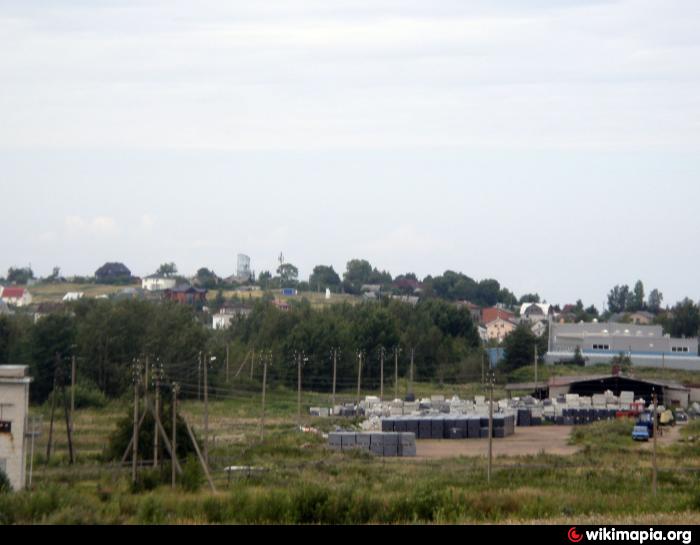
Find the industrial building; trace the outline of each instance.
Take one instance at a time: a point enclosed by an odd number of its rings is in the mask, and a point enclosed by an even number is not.
[[[25,443],[25,430],[28,412],[29,392],[29,387],[31,380],[28,376],[28,367],[20,365],[0,365],[0,468],[8,477],[14,490],[22,490],[25,486],[26,448]]]
[[[652,401],[652,395],[656,394],[658,403],[671,407],[688,408],[695,389],[675,382],[658,379],[644,379],[617,374],[619,375],[594,375],[563,377],[552,377],[548,381],[512,384],[505,386],[510,398],[515,393],[523,392],[534,393],[535,397],[543,399],[549,398],[553,399],[570,394],[576,394],[580,396],[590,397],[611,392],[615,396],[619,397],[622,392],[634,392],[634,399],[643,399],[649,405]]]
[[[664,334],[661,325],[641,325],[617,323],[592,323],[564,324],[550,323],[549,348],[545,358],[546,363],[554,363],[572,360],[578,347],[587,365],[593,365],[611,362],[612,358],[621,354],[629,356],[634,366],[692,370],[700,370],[700,358],[698,354],[698,338],[674,338]]]

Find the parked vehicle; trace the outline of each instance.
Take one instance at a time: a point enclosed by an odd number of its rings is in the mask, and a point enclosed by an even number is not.
[[[632,436],[633,440],[638,441],[648,441],[650,437],[649,428],[645,425],[635,425],[632,432]]]

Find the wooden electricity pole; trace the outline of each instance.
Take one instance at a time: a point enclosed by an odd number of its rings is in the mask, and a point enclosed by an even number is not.
[[[229,381],[229,351],[230,343],[226,343],[226,355],[225,370],[226,382],[228,385]]]
[[[491,372],[489,378],[489,389],[490,393],[489,398],[489,415],[488,438],[488,454],[487,477],[487,482],[491,483],[492,463],[492,458],[493,450],[492,452],[493,432],[493,395],[495,376],[493,372]]]
[[[135,361],[134,380],[134,396],[133,419],[132,470],[132,482],[136,484],[137,476],[137,469],[139,426],[139,385],[141,377],[140,376],[140,361]]]
[[[412,347],[411,350],[410,367],[409,380],[408,393],[411,394],[413,393],[413,389],[414,367],[414,361],[415,347]]]
[[[334,347],[333,352],[333,374],[332,397],[332,406],[335,407],[336,399],[336,389],[337,367],[337,357],[338,349]]]
[[[198,380],[198,400],[202,402],[202,391],[201,387],[202,369],[202,352],[200,351],[198,355],[198,374],[197,372]]]
[[[58,353],[56,353],[55,358],[56,359],[53,386],[51,397],[51,403],[50,420],[46,456],[47,465],[50,460],[52,445],[54,418],[55,414],[56,394],[57,384],[58,378],[60,357]]]
[[[380,402],[383,402],[384,384],[384,365],[385,351],[384,347],[380,347]]]
[[[398,399],[399,394],[398,393],[398,357],[400,350],[398,346],[394,348],[395,371],[395,399]]]
[[[262,407],[261,414],[260,431],[260,435],[261,443],[264,439],[264,430],[266,391],[266,384],[267,372],[268,358],[263,355],[263,370],[262,393]]]
[[[172,383],[172,430],[171,453],[171,478],[172,488],[175,488],[176,484],[177,449],[177,399],[179,387],[177,383]]]
[[[357,406],[359,407],[360,400],[361,386],[362,361],[363,356],[362,351],[358,352],[358,367],[357,390]]]
[[[75,413],[75,398],[76,376],[76,357],[77,356],[73,355],[71,365],[71,383],[70,406],[70,412],[71,432],[73,429]]]
[[[255,355],[255,348],[253,348],[252,353],[251,363],[250,370],[250,379],[252,382],[253,378],[254,367]]]
[[[154,469],[158,467],[158,437],[159,433],[158,426],[160,414],[160,369],[158,369],[154,375],[155,382],[154,383],[154,403],[155,407],[154,416],[154,424],[153,465]]]
[[[302,369],[303,361],[305,357],[303,352],[297,353],[298,381],[298,420],[297,422],[298,426],[301,426],[302,419],[301,408],[301,396],[302,384],[301,380],[302,376]]]
[[[653,422],[652,430],[653,432],[653,465],[652,488],[652,492],[653,496],[657,496],[657,474],[658,470],[657,465],[657,398],[655,391],[652,392],[653,410],[653,416],[652,414]]]
[[[538,386],[538,347],[536,343],[535,342],[534,351],[534,365],[535,387],[535,392],[537,399],[540,399],[539,391]]]
[[[203,365],[204,369],[203,374],[204,372],[204,435],[203,446],[205,462],[208,464],[208,444],[209,440],[208,425],[208,407],[209,409],[208,400],[208,369],[210,360],[209,355],[205,355]]]

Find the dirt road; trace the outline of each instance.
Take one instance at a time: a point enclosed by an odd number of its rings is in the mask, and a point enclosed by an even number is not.
[[[519,427],[514,435],[506,438],[493,440],[493,450],[494,456],[506,456],[535,455],[542,451],[548,454],[563,455],[568,455],[576,453],[580,447],[567,445],[572,426],[538,426],[536,427]],[[486,456],[488,448],[488,439],[471,439],[467,440],[417,440],[417,459],[441,459],[462,456]]]

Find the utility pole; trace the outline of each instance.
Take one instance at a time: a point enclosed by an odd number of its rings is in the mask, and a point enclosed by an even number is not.
[[[132,474],[132,482],[136,484],[137,476],[137,469],[139,426],[139,422],[138,418],[139,414],[139,385],[141,378],[140,373],[141,371],[140,360],[136,359],[134,362],[134,370],[133,374],[134,388],[133,427]]]
[[[158,468],[158,435],[159,437],[158,423],[160,416],[160,381],[162,377],[162,368],[158,359],[157,358],[156,363],[157,368],[155,369],[153,374],[154,384],[154,403],[155,407],[154,422],[154,444],[153,467]]]
[[[400,351],[400,347],[396,346],[394,349],[395,369],[395,399],[398,399],[399,394],[398,393],[398,356]]]
[[[208,355],[205,355],[204,364],[204,411],[204,439],[203,443],[204,457],[205,462],[208,466],[208,388],[208,370],[210,359]]]
[[[302,381],[301,383],[302,375],[302,367],[307,359],[303,351],[301,352],[295,353],[296,355],[298,371],[298,420],[297,422],[298,426],[301,426],[302,419],[301,406],[301,401]]]
[[[657,396],[655,391],[652,392],[653,410],[653,424],[652,428],[653,432],[653,465],[652,488],[652,493],[655,498],[657,494],[657,474],[658,470],[657,465],[657,402]]]
[[[411,347],[411,351],[410,368],[408,393],[413,395],[413,389],[414,367],[414,363],[415,347]]]
[[[382,345],[380,348],[380,402],[383,402],[384,384],[384,364],[385,350]]]
[[[172,488],[174,489],[176,485],[177,448],[176,438],[177,426],[177,399],[179,387],[178,383],[172,383],[172,438],[171,445],[172,443],[171,458],[171,478]]]
[[[260,435],[261,443],[264,439],[264,428],[265,412],[266,390],[266,383],[268,360],[268,355],[271,361],[271,351],[267,354],[261,354],[263,362],[263,371],[262,394],[262,406],[260,428]]]
[[[489,415],[488,438],[488,455],[487,478],[487,482],[491,483],[492,463],[492,458],[493,450],[492,452],[493,434],[493,394],[495,378],[495,374],[491,371],[489,378],[489,389],[490,393],[489,398]]]
[[[200,351],[199,350],[198,359],[198,401],[202,401],[201,379],[202,369],[201,370],[202,364],[202,352]]]
[[[338,349],[334,348],[332,352],[333,360],[333,374],[332,397],[332,406],[335,407],[336,399],[336,389],[337,367],[337,359]]]
[[[67,402],[65,390],[65,385],[61,386],[64,409],[64,413],[66,425],[67,438],[67,442],[69,457],[69,463],[71,466],[74,462],[74,454],[72,438],[72,422],[69,416],[68,402]]]
[[[70,403],[71,405],[70,412],[71,432],[73,429],[74,424],[75,404],[75,398],[76,376],[76,357],[77,356],[73,355],[71,365],[71,387]]]
[[[225,369],[226,381],[227,385],[229,382],[229,353],[230,343],[226,343],[226,365]]]
[[[250,370],[250,379],[252,382],[253,378],[254,365],[255,357],[255,348],[252,349],[252,354]]]
[[[485,347],[484,350],[482,354],[481,363],[481,376],[482,374],[481,382],[483,386],[485,383],[485,362],[487,355],[487,350]]]
[[[47,465],[50,459],[52,446],[53,433],[54,417],[55,413],[56,393],[57,384],[59,369],[60,357],[57,352],[55,355],[55,368],[53,386],[51,397],[51,405],[50,420],[46,456]]]
[[[358,351],[358,368],[357,391],[357,406],[359,407],[360,400],[361,384],[362,361],[363,355],[362,351]]]
[[[538,347],[536,343],[535,342],[534,351],[534,359],[535,381],[535,392],[538,399],[540,399],[540,397],[538,387]]]

